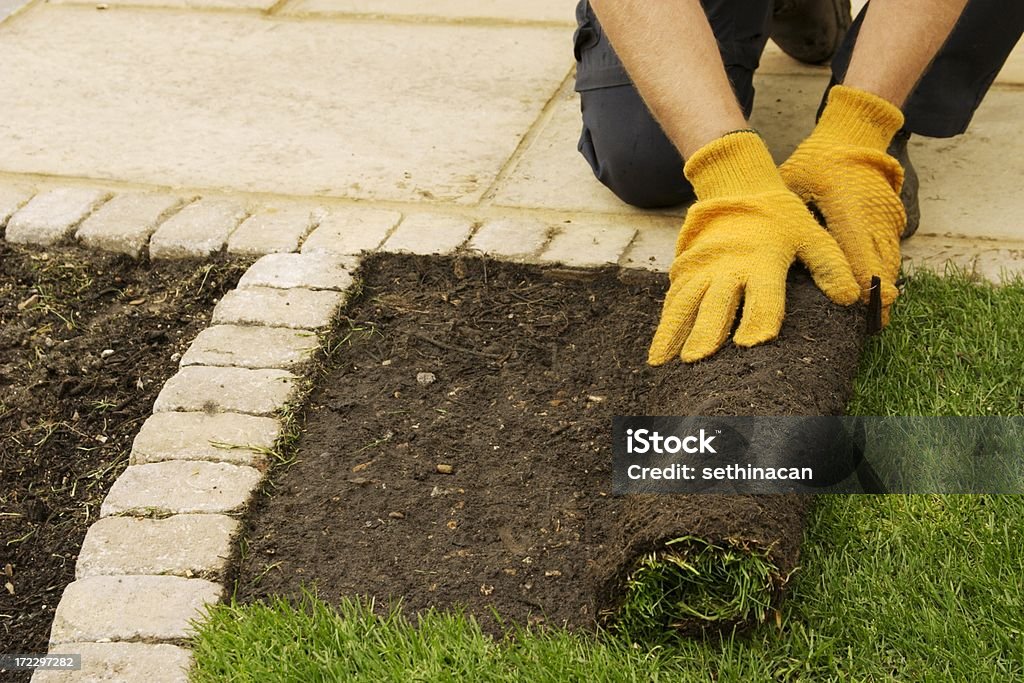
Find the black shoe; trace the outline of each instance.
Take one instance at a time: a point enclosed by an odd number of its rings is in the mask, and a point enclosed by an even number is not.
[[[837,50],[852,22],[850,0],[775,0],[770,36],[786,54],[799,61],[810,64],[820,64],[829,61]]]
[[[906,239],[917,231],[920,221],[920,210],[918,194],[919,186],[918,176],[908,154],[908,143],[911,134],[901,128],[894,137],[887,151],[893,157],[900,163],[904,170],[904,180],[900,195],[907,217],[907,223],[900,239]]]

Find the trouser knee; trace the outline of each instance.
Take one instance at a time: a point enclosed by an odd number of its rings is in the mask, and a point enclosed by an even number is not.
[[[624,202],[640,208],[658,208],[682,204],[693,198],[692,188],[683,175],[683,161],[678,152],[658,125],[649,114],[633,87],[628,85],[581,92],[581,106],[583,113],[583,128],[578,147],[599,180]]]

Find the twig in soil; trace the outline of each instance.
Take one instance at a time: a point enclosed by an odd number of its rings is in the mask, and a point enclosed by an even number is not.
[[[414,337],[438,347],[446,350],[465,353],[476,356],[496,360],[501,360],[506,356],[503,354],[496,354],[479,351],[468,348],[450,344],[436,340],[426,335],[414,333]]]

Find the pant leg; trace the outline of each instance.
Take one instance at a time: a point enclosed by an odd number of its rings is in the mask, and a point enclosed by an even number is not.
[[[996,76],[1024,31],[1024,3],[1019,0],[969,0],[963,14],[947,40],[903,107],[906,119],[905,128],[910,132],[931,137],[950,137],[964,132]],[[865,12],[863,9],[854,22],[837,54],[832,60],[833,80],[842,83]]]
[[[574,51],[577,62],[576,89],[580,94],[583,126],[578,148],[593,169],[595,176],[625,202],[645,209],[677,205],[693,199],[692,188],[682,174],[683,160],[647,108],[603,32],[587,0],[580,0],[576,13],[578,27],[574,36]],[[728,76],[745,115],[749,116],[754,100],[753,75],[768,37],[773,0],[703,0],[704,8],[717,39]]]

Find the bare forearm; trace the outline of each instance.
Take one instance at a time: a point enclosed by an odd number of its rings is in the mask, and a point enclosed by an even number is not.
[[[612,44],[648,107],[684,158],[689,158],[697,149],[728,132],[746,127],[746,122],[729,83],[714,36],[698,0],[681,0],[674,2],[652,2],[648,0],[592,0],[591,4]]]
[[[899,106],[903,104],[950,33],[968,0],[871,0],[859,34],[844,81],[846,85],[871,92]]]

